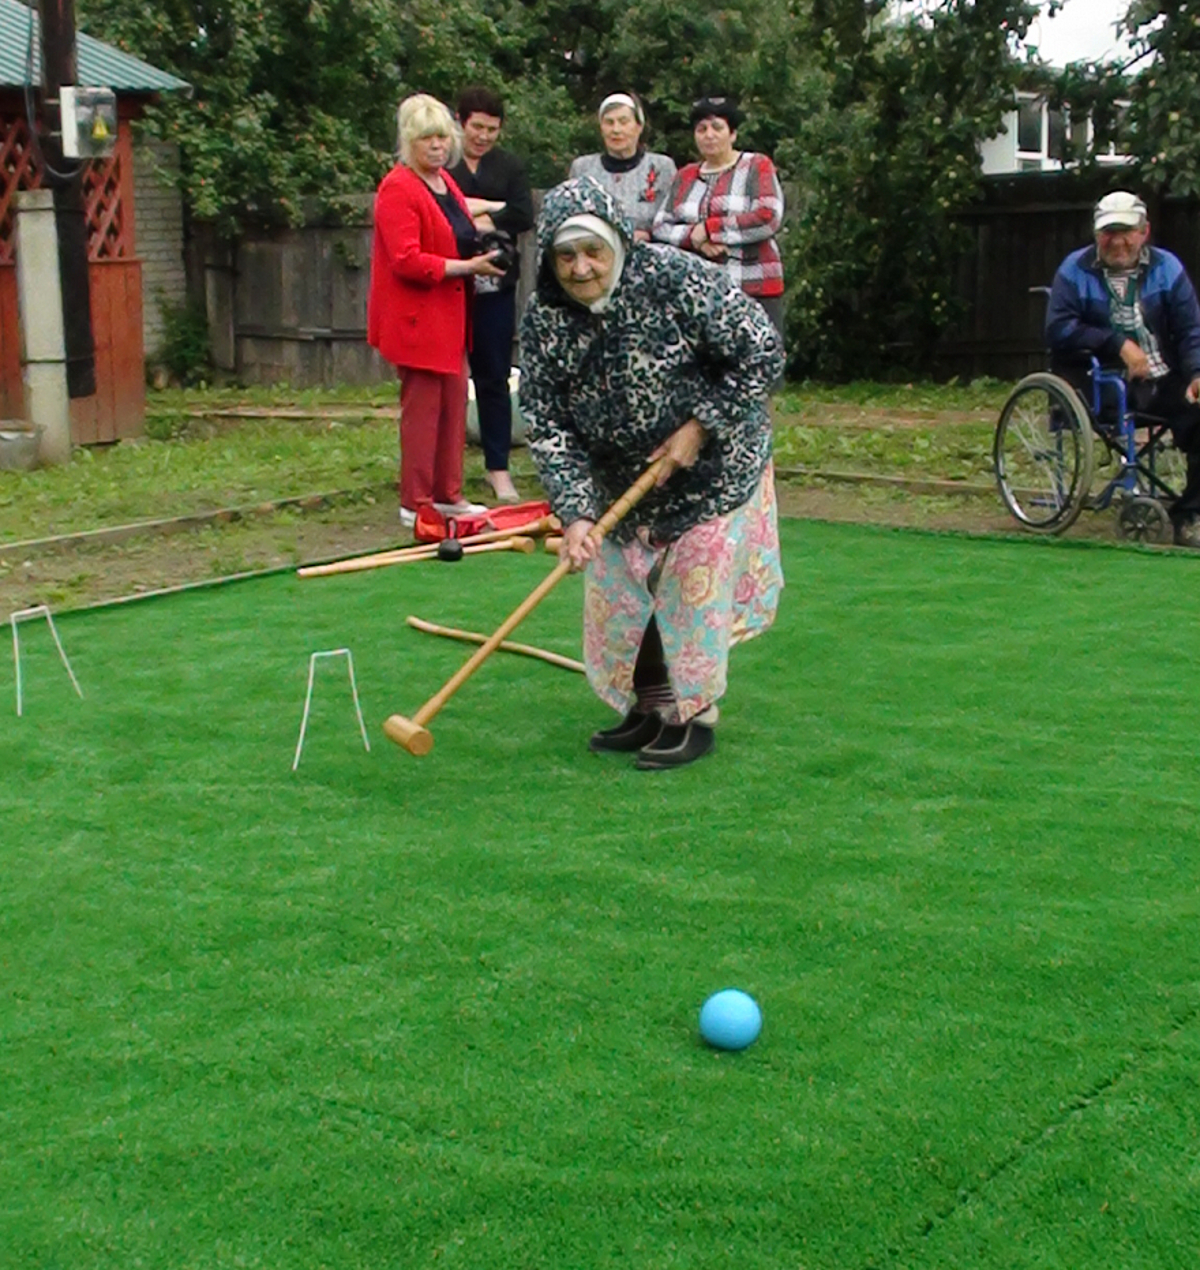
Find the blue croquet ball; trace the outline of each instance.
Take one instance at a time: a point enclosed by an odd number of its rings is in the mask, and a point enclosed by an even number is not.
[[[723,1050],[742,1050],[751,1045],[759,1036],[762,1025],[761,1011],[754,999],[745,992],[735,989],[725,989],[710,996],[701,1008],[699,1024],[701,1035],[708,1044]]]

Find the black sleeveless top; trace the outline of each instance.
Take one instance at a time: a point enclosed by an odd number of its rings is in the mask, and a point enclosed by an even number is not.
[[[431,190],[434,197],[455,236],[459,258],[468,260],[478,253],[478,235],[472,220],[462,208],[452,192],[448,188],[445,193],[440,194]]]

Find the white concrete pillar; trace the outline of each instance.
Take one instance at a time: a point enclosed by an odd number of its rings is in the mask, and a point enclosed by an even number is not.
[[[29,420],[40,430],[39,460],[45,464],[66,464],[71,458],[70,406],[67,383],[65,345],[56,222],[53,195],[50,190],[20,191],[16,197],[16,257],[23,372]]]

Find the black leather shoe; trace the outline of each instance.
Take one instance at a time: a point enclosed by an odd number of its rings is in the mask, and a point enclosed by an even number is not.
[[[683,725],[663,725],[656,739],[649,744],[642,747],[634,766],[642,770],[659,770],[687,765],[712,752],[715,747],[715,733],[713,728],[698,723],[693,720]]]
[[[632,709],[621,722],[614,727],[596,732],[589,739],[589,748],[595,752],[610,752],[627,753],[637,751],[655,740],[663,725],[656,714],[644,714]]]

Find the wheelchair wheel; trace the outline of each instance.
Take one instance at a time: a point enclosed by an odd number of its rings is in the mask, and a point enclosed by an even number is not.
[[[1167,512],[1162,503],[1156,498],[1138,494],[1122,503],[1118,516],[1118,528],[1122,538],[1138,542],[1159,543],[1167,542],[1172,534],[1171,523]]]
[[[993,457],[995,475],[1002,500],[1016,521],[1034,532],[1061,533],[1074,522],[1084,504],[1091,483],[1093,462],[1093,436],[1087,412],[1075,390],[1064,380],[1047,372],[1029,375],[1016,386],[1003,407],[995,433]]]

